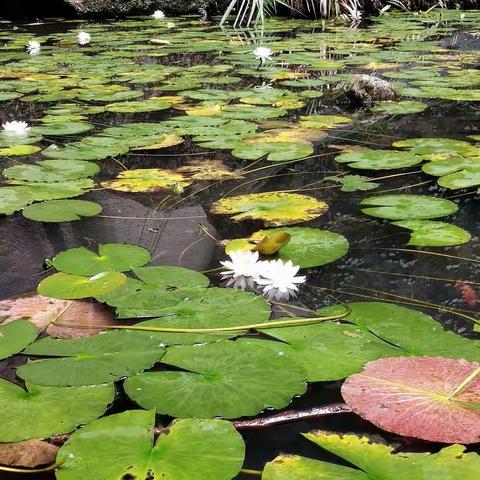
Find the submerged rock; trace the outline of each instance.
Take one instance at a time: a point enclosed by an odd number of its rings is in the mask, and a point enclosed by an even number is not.
[[[392,85],[388,81],[369,75],[356,75],[349,81],[338,85],[329,92],[327,96],[332,100],[342,103],[349,103],[355,105],[369,105],[374,102],[395,99],[396,95]]]
[[[448,49],[460,50],[461,51],[480,50],[480,36],[472,34],[467,32],[459,31],[454,34],[453,36],[447,37],[441,40],[441,46]]]

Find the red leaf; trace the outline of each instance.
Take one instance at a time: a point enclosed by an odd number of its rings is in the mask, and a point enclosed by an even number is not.
[[[112,325],[114,321],[113,313],[102,304],[83,301],[60,300],[33,294],[26,296],[0,301],[0,317],[5,316],[4,324],[19,318],[25,318],[35,324],[40,332],[45,331],[51,336],[57,338],[76,338],[90,335],[101,332],[103,328],[79,328],[63,326],[61,325]]]
[[[346,380],[342,387],[342,394],[345,401],[355,413],[384,430],[405,436],[414,437],[430,441],[449,443],[475,443],[480,441],[480,376],[471,375],[479,372],[480,363],[440,357],[396,357],[381,359],[367,363],[361,373],[353,375]]]

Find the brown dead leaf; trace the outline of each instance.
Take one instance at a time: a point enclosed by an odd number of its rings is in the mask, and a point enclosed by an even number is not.
[[[60,300],[33,294],[25,296],[0,301],[0,317],[6,317],[2,323],[7,323],[20,318],[24,318],[35,324],[40,332],[45,332],[54,338],[77,338],[91,335],[101,332],[101,328],[72,328],[53,324],[55,322],[59,324],[102,325],[114,325],[114,314],[102,304],[83,301]]]
[[[51,464],[55,462],[59,447],[58,447],[47,442],[35,439],[28,440],[16,443],[8,443],[0,444],[0,464],[13,467],[34,468],[39,466]]]

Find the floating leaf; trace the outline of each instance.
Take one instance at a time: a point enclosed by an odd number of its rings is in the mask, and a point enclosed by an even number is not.
[[[111,331],[83,338],[73,339],[56,339],[48,338],[37,341],[25,350],[25,354],[31,356],[58,357],[33,361],[21,366],[17,370],[17,375],[25,381],[41,385],[58,387],[92,385],[113,382],[121,378],[150,368],[161,359],[165,351],[154,337],[137,332],[121,330],[123,331]]]
[[[373,112],[378,113],[382,113],[394,115],[400,115],[407,114],[418,113],[422,112],[428,108],[428,105],[422,102],[411,100],[405,100],[401,101],[387,101],[379,103],[370,110]]]
[[[347,163],[349,167],[359,169],[382,170],[402,168],[412,166],[422,162],[423,158],[419,155],[415,155],[409,152],[393,150],[374,150],[366,149],[366,150],[344,153],[334,158],[337,163]]]
[[[368,215],[380,218],[395,220],[416,220],[436,218],[450,215],[454,213],[458,210],[458,206],[453,202],[449,200],[437,197],[423,195],[405,194],[398,194],[396,195],[381,195],[367,198],[360,203],[362,207],[368,206],[370,208],[362,208],[362,212]]]
[[[102,328],[81,328],[69,327],[68,325],[112,325],[114,317],[111,311],[106,309],[103,305],[86,301],[68,301],[55,299],[34,294],[0,301],[0,317],[4,317],[3,323],[5,324],[22,318],[27,320],[37,327],[40,333],[45,331],[48,335],[58,338],[73,338],[92,335],[101,332]]]
[[[74,430],[80,425],[88,423],[102,415],[114,398],[114,385],[97,385],[85,387],[74,387],[64,388],[48,387],[27,383],[27,392],[21,387],[0,378],[0,442],[16,442],[33,438],[47,438],[53,435],[68,433]]]
[[[173,347],[168,350],[161,362],[181,370],[142,373],[127,380],[124,386],[126,393],[143,408],[155,408],[158,414],[166,414],[177,417],[188,417],[211,418],[220,416],[226,418],[235,418],[255,415],[268,407],[279,409],[288,405],[294,395],[301,395],[306,391],[305,373],[292,359],[288,352],[275,352],[268,347],[269,341],[240,339],[235,342],[228,340],[204,345]]]
[[[34,201],[34,198],[29,190],[24,189],[16,187],[2,187],[0,190],[0,214],[10,215],[26,206]]]
[[[266,160],[274,162],[293,160],[303,158],[313,154],[313,147],[311,143],[283,142],[272,142],[250,143],[247,138],[238,143],[232,151],[232,155],[239,158],[249,160],[256,160],[261,158],[267,156]]]
[[[127,170],[120,172],[116,179],[102,182],[103,187],[119,191],[130,192],[154,192],[166,189],[171,189],[178,185],[186,187],[192,183],[182,175],[172,170],[158,169],[135,169],[133,170]]]
[[[333,115],[310,115],[308,116],[301,116],[300,118],[299,125],[304,128],[321,129],[330,129],[340,127],[353,122],[348,117]]]
[[[380,183],[373,182],[367,177],[356,175],[345,175],[343,176],[329,176],[325,177],[325,180],[330,180],[342,185],[341,190],[345,192],[364,191],[372,190],[380,186]]]
[[[79,179],[95,175],[100,170],[97,164],[89,162],[71,160],[67,161],[63,160],[47,160],[43,161],[39,161],[37,165],[25,164],[16,165],[3,170],[2,174],[6,178],[12,180],[21,180],[29,182],[53,182]]]
[[[98,244],[98,254],[83,247],[72,248],[58,254],[54,257],[52,262],[54,267],[61,272],[85,276],[91,276],[99,274],[103,272],[112,271],[125,272],[144,265],[150,261],[151,257],[149,251],[141,247],[132,244],[110,243],[110,244]]]
[[[91,124],[84,122],[62,122],[60,123],[53,123],[47,124],[43,126],[39,126],[33,127],[34,132],[42,135],[49,136],[57,136],[76,135],[90,130],[94,128]]]
[[[440,160],[445,160],[453,156],[480,157],[480,148],[473,145],[468,142],[456,139],[442,138],[412,138],[414,139],[401,140],[393,143],[393,146],[399,148],[408,148],[412,154],[422,155],[425,160],[435,161]]]
[[[155,419],[154,412],[131,410],[118,414],[109,416],[96,421],[76,432],[60,450],[58,458],[64,462],[56,473],[58,480],[82,480],[89,477],[97,479],[130,478],[146,479],[151,478],[202,480],[229,480],[236,476],[242,467],[245,448],[241,436],[230,423],[220,420],[202,420],[190,419],[174,421],[164,433],[153,443]],[[117,453],[112,457],[112,450]]]
[[[239,179],[245,178],[240,171],[233,171],[229,169],[219,160],[211,160],[203,159],[205,160],[196,161],[178,168],[177,171],[184,175],[188,175],[191,180],[216,180]]]
[[[471,240],[471,236],[469,232],[457,226],[442,222],[423,220],[405,220],[391,223],[400,227],[406,228],[412,231],[408,245],[423,246],[431,246],[435,247],[442,246],[452,246],[466,243]]]
[[[262,329],[263,332],[292,346],[294,359],[304,367],[308,374],[307,379],[312,382],[338,380],[359,371],[366,362],[384,357],[415,355],[447,356],[475,361],[480,361],[480,344],[476,341],[464,338],[443,329],[440,324],[421,312],[391,304],[378,302],[356,302],[348,304],[352,312],[341,320],[351,323],[324,322],[316,324],[283,328]],[[344,313],[345,309],[341,306],[322,309],[317,312],[321,317]],[[281,352],[287,347],[281,344],[270,344]]]
[[[10,356],[20,352],[37,338],[38,332],[36,327],[26,320],[19,319],[9,323],[0,325],[0,360],[10,357]]]
[[[30,155],[38,152],[42,149],[40,147],[33,145],[16,145],[18,146],[13,146],[5,148],[0,148],[0,156],[19,156]]]
[[[63,273],[57,273],[48,277],[40,282],[37,289],[38,294],[59,299],[79,299],[103,295],[119,287],[126,282],[127,278],[123,273],[111,271],[100,273],[92,277],[87,277]]]
[[[477,443],[480,438],[480,413],[478,407],[480,403],[480,363],[440,357],[409,357],[405,358],[384,358],[366,364],[363,371],[348,378],[342,386],[342,396],[353,411],[384,430],[408,437],[420,438],[428,441],[448,443]]]
[[[92,217],[102,212],[102,206],[94,202],[79,200],[51,200],[40,203],[36,203],[23,209],[23,216],[29,219],[41,222],[69,222],[79,220],[83,217]]]
[[[216,201],[212,206],[211,212],[215,214],[228,214],[237,213],[232,218],[236,221],[240,221],[248,219],[257,220],[255,219],[263,220],[266,226],[277,226],[293,224],[311,220],[319,216],[328,210],[328,204],[319,201],[312,197],[304,195],[278,192],[263,193],[235,196]]]
[[[321,431],[316,431],[303,435],[309,440],[357,467],[362,470],[344,467],[348,472],[337,469],[333,477],[324,477],[324,472],[328,474],[332,471],[333,465],[325,462],[318,462],[318,467],[308,479],[318,478],[334,478],[340,480],[395,480],[401,478],[412,480],[425,480],[429,478],[445,478],[471,480],[475,480],[480,466],[480,460],[477,453],[465,453],[465,447],[461,445],[453,445],[443,449],[436,454],[403,452],[394,454],[394,448],[388,445],[373,442],[370,438],[351,435],[342,435]],[[267,477],[263,480],[291,480],[286,474],[293,473],[288,468],[288,463],[285,469],[279,470],[286,476],[276,477]],[[292,480],[304,480],[304,478],[292,476]],[[269,471],[268,464],[265,472]]]

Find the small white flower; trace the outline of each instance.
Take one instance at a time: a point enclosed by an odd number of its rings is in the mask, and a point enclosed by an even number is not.
[[[30,40],[26,46],[27,52],[31,55],[36,55],[40,53],[41,48],[41,44],[38,42],[34,40]]]
[[[260,277],[257,281],[258,285],[263,286],[263,294],[271,300],[287,300],[291,297],[295,297],[298,290],[297,285],[305,283],[307,277],[303,276],[296,276],[300,268],[299,266],[295,266],[291,261],[284,262],[280,259],[270,261],[260,262]]]
[[[273,51],[269,48],[265,47],[258,47],[252,52],[255,56],[255,60],[260,60],[262,64],[266,62],[268,60],[272,60]]]
[[[164,12],[160,10],[156,10],[153,14],[152,17],[156,20],[162,20],[166,18]]]
[[[466,16],[465,13],[461,13],[460,18],[462,20],[464,20]]]
[[[30,128],[26,122],[22,121],[13,121],[11,122],[7,122],[3,124],[2,125],[3,130],[6,132],[12,133],[14,134],[23,135],[27,134],[28,130],[30,130]]]
[[[167,28],[172,29],[170,28],[175,28],[176,24],[173,22],[168,22],[166,25]]]
[[[91,41],[91,35],[87,32],[82,31],[78,33],[77,37],[77,41],[79,45],[86,45],[90,43]]]
[[[222,276],[222,279],[228,279],[227,286],[233,286],[233,288],[240,288],[245,289],[248,287],[253,287],[254,282],[258,280],[258,273],[260,262],[258,262],[259,254],[256,252],[238,250],[230,253],[229,254],[231,261],[226,261],[220,262],[227,270],[220,272]]]

